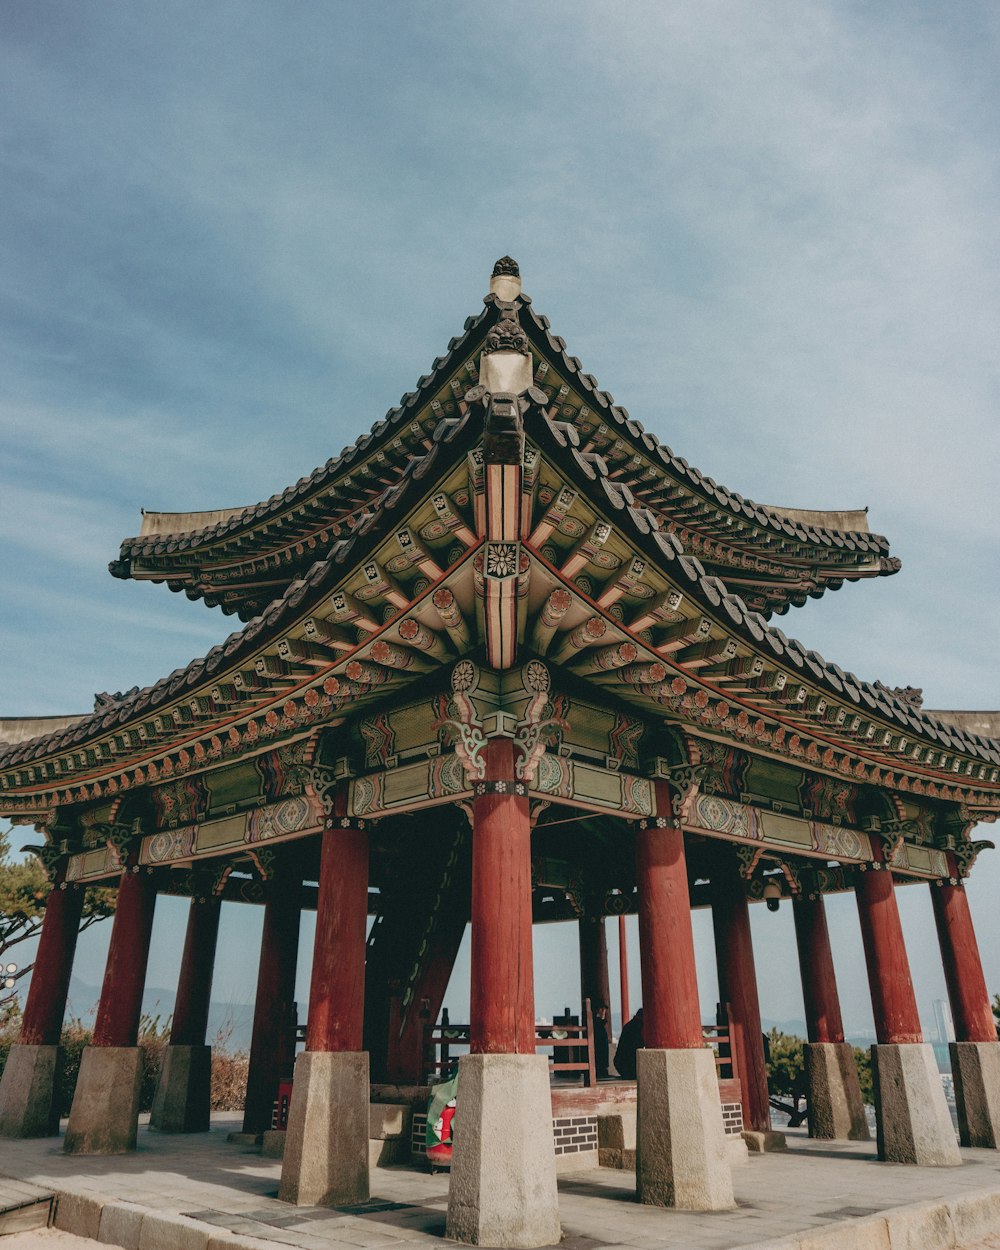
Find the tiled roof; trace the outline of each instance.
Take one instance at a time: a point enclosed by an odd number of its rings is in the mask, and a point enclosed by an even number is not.
[[[337,478],[357,462],[386,444],[410,421],[440,388],[459,363],[477,346],[497,317],[495,296],[487,296],[485,309],[478,316],[467,318],[463,335],[451,339],[446,355],[434,360],[431,373],[420,378],[415,391],[409,392],[359,439],[291,486],[263,501],[234,512],[224,520],[203,528],[189,528],[174,534],[152,533],[124,539],[119,558],[108,566],[114,576],[126,578],[131,575],[130,564],[137,560],[169,556],[210,546],[239,536],[269,518],[280,516],[298,503],[312,499],[335,484]],[[332,521],[358,510],[353,498],[338,499],[334,495],[326,505]],[[400,475],[408,472],[405,464],[399,468]]]
[[[862,681],[774,628],[721,578],[713,574],[665,524],[664,513],[647,505],[603,454],[586,450],[576,426],[559,420],[547,391],[529,390],[533,405],[525,419],[526,434],[579,490],[594,500],[645,556],[683,589],[684,595],[750,650],[839,701],[946,750],[994,765],[1000,764],[1000,742],[975,730],[976,722],[957,724],[961,714],[925,712],[880,684]],[[73,750],[126,726],[138,724],[161,708],[211,686],[274,643],[315,608],[380,543],[433,482],[463,459],[483,435],[464,400],[461,417],[438,419],[427,447],[411,448],[390,482],[360,508],[350,507],[351,522],[320,559],[314,560],[244,627],[204,655],[147,688],[99,697],[97,711],[37,737],[0,745],[0,768],[6,769]],[[355,445],[286,492],[204,531],[175,537],[175,544],[195,544],[238,531],[298,500],[311,498],[364,452],[385,444],[447,381],[496,319],[498,302],[490,296],[483,314],[467,323],[465,336],[452,342],[449,356],[436,361],[434,372]],[[738,513],[756,526],[808,543],[854,544],[854,549],[869,555],[885,551],[885,539],[858,531],[846,532],[805,525],[739,498],[689,467],[644,430],[567,356],[560,364],[618,431],[656,458],[670,474],[734,515]],[[529,309],[526,321],[545,336],[548,351],[565,354],[565,347]],[[165,539],[129,539],[130,551],[157,554]]]
[[[947,721],[946,717],[922,711],[880,684],[861,680],[769,624],[683,548],[677,537],[665,532],[655,514],[640,505],[629,489],[610,478],[602,457],[584,454],[572,446],[572,436],[537,407],[526,420],[526,432],[577,488],[595,500],[639,550],[683,590],[685,596],[751,650],[840,701],[944,749],[995,765],[1000,764],[1000,742]],[[386,536],[420,497],[422,480],[433,470],[436,477],[461,460],[482,435],[475,422],[469,418],[439,426],[435,443],[421,460],[412,459],[398,483],[388,489],[350,536],[337,542],[260,615],[206,654],[150,686],[119,696],[101,696],[99,710],[51,733],[0,749],[0,768],[6,769],[64,752],[152,715],[156,710],[222,679],[305,616]]]
[[[465,419],[438,426],[433,444],[423,457],[410,459],[399,481],[387,491],[349,537],[336,541],[324,558],[313,563],[302,578],[290,584],[261,614],[202,656],[147,687],[134,689],[101,705],[91,714],[72,719],[72,723],[53,732],[8,745],[0,744],[0,768],[6,768],[67,750],[155,712],[160,707],[237,667],[241,660],[258,652],[268,638],[280,632],[309,605],[320,599],[369,548],[389,531],[413,500],[413,493],[435,464],[443,447],[452,447],[455,457],[465,454],[480,432],[472,429]]]
[[[260,611],[285,582],[300,575],[315,557],[315,547],[368,506],[380,483],[400,472],[409,455],[418,453],[431,428],[415,423],[434,411],[435,397],[477,350],[502,309],[515,309],[540,358],[550,362],[592,410],[593,416],[621,444],[620,465],[612,465],[613,478],[634,472],[628,460],[643,459],[643,482],[633,484],[637,495],[663,515],[684,544],[714,572],[728,576],[763,613],[783,612],[849,580],[891,574],[900,568],[884,537],[868,532],[865,512],[818,512],[758,504],[721,485],[677,456],[602,390],[523,294],[511,306],[490,294],[480,315],[467,320],[463,335],[450,341],[448,353],[434,362],[431,372],[362,438],[291,487],[254,506],[211,513],[152,513],[139,536],[123,541],[119,558],[108,567],[115,576],[167,582],[170,588],[248,618]],[[379,454],[387,462],[376,480],[361,484],[348,481],[356,465],[365,473]],[[178,533],[165,532],[174,516]],[[211,525],[198,525],[201,516],[214,518]]]
[[[740,596],[730,593],[723,580],[707,575],[701,561],[687,553],[676,539],[659,528],[655,516],[639,505],[628,488],[619,486],[609,478],[602,457],[584,457],[570,446],[571,439],[550,420],[530,431],[543,450],[569,449],[561,464],[580,489],[597,486],[613,513],[616,522],[626,528],[652,561],[669,570],[708,611],[724,617],[726,626],[751,648],[799,671],[804,680],[817,683],[832,695],[855,705],[860,710],[879,714],[888,721],[949,748],[1000,764],[1000,741],[961,728],[933,713],[916,709],[880,683],[864,681],[786,635],[749,608]]]

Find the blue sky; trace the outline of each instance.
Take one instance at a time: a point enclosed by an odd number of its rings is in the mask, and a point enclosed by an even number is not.
[[[997,65],[1000,15],[994,4],[714,3],[383,3],[98,3],[91,0],[14,0],[0,7],[0,352],[0,533],[5,593],[0,715],[86,711],[95,692],[151,682],[226,636],[231,621],[157,587],[112,581],[105,570],[122,537],[137,532],[140,508],[175,510],[252,503],[288,485],[366,430],[429,366],[485,294],[493,259],[508,252],[520,260],[526,290],[605,388],[672,447],[719,481],[763,502],[812,507],[870,507],[872,528],[888,534],[905,565],[898,577],[844,588],[782,621],[782,627],[861,676],[923,687],[928,707],[998,707],[997,329],[1000,311]],[[766,1016],[799,1015],[789,917],[754,916]],[[942,993],[925,888],[901,892],[922,1010]],[[860,1028],[869,1018],[851,899],[832,905],[846,1016]],[[992,989],[1000,989],[999,867],[984,855],[970,890]],[[561,1008],[569,934],[539,936],[539,1010]],[[169,985],[179,956],[182,916],[169,904],[161,908],[150,980]],[[253,986],[244,921],[226,918],[232,933],[219,983],[237,999]],[[81,948],[80,974],[99,980],[102,938],[95,930]],[[705,1002],[712,1000],[709,935],[699,927]]]

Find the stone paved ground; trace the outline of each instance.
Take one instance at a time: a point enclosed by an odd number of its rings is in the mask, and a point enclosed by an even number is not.
[[[304,1250],[384,1247],[388,1250],[428,1250],[443,1239],[448,1178],[404,1167],[377,1169],[372,1176],[373,1201],[364,1209],[293,1208],[276,1200],[280,1164],[255,1150],[226,1142],[226,1132],[238,1127],[238,1116],[218,1116],[210,1134],[176,1136],[140,1131],[140,1147],[133,1155],[114,1157],[66,1157],[56,1139],[0,1142],[0,1173],[36,1184],[193,1217],[217,1228]],[[1000,1153],[964,1150],[962,1168],[922,1169],[877,1163],[871,1145],[810,1143],[801,1132],[790,1133],[788,1153],[753,1157],[733,1170],[739,1207],[735,1211],[706,1214],[677,1212],[639,1206],[633,1200],[634,1175],[598,1168],[561,1177],[559,1185],[564,1250],[589,1250],[623,1246],[641,1250],[730,1250],[751,1243],[831,1229],[834,1224],[908,1204],[986,1190],[1000,1194]],[[980,1250],[1000,1250],[1000,1224],[993,1242],[981,1241]],[[994,1234],[990,1227],[975,1229],[978,1238]],[[64,1250],[56,1242],[38,1241],[52,1250]]]

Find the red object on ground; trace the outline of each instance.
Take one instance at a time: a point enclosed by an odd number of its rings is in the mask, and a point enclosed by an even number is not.
[[[452,1158],[452,1139],[453,1135],[452,1124],[456,1110],[455,1106],[446,1106],[442,1112],[441,1118],[442,1122],[441,1138],[448,1138],[438,1145],[426,1147],[426,1157],[433,1165],[450,1165]]]

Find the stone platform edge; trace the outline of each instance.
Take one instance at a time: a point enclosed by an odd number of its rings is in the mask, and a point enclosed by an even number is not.
[[[940,1199],[902,1205],[871,1216],[847,1219],[780,1238],[741,1244],[732,1250],[959,1250],[1000,1231],[1000,1188],[969,1192],[952,1199]]]
[[[56,1200],[52,1226],[59,1230],[126,1250],[276,1250],[279,1242],[237,1234],[177,1213],[167,1212],[114,1198],[106,1198],[92,1190],[80,1191],[53,1186]]]
[[[1000,1187],[971,1192],[952,1198],[901,1205],[875,1215],[838,1221],[786,1237],[736,1245],[732,1250],[957,1250],[1000,1231]],[[91,1190],[82,1191],[49,1185],[56,1197],[53,1225],[58,1229],[126,1250],[275,1250],[279,1242],[229,1232],[186,1216],[102,1196]]]

